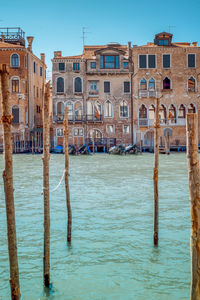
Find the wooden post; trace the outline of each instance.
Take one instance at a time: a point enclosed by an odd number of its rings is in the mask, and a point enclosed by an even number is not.
[[[95,131],[93,129],[93,154],[95,154]]]
[[[49,82],[46,84],[44,100],[43,119],[43,158],[43,189],[44,211],[44,247],[43,270],[43,276],[45,288],[50,286],[50,216],[49,193],[49,157],[50,159],[49,150],[49,138],[50,130],[49,123],[50,125],[49,116],[50,83]]]
[[[191,240],[190,242],[191,252],[191,300],[195,300],[200,299],[200,174],[199,169],[198,146],[198,115],[190,113],[186,117],[186,124],[187,146],[188,173],[189,185],[189,192],[191,204]]]
[[[153,171],[154,191],[154,234],[153,232],[154,245],[157,246],[158,244],[158,210],[159,206],[158,199],[158,176],[159,156],[159,135],[158,131],[160,126],[159,121],[159,109],[160,101],[157,97],[156,103],[156,107],[154,125],[154,167]]]
[[[69,175],[69,163],[68,144],[68,109],[66,106],[65,110],[64,127],[64,140],[65,158],[65,182],[66,198],[67,210],[68,216],[67,235],[67,240],[70,244],[71,240],[71,234],[72,220],[72,216],[70,200],[69,183],[68,177]]]
[[[12,151],[12,146],[11,125],[12,117],[10,113],[9,100],[9,82],[8,71],[5,64],[0,67],[1,80],[2,116],[3,133],[4,141],[4,146],[5,168],[3,174],[4,186],[6,207],[7,221],[8,250],[9,252],[10,274],[10,280],[11,296],[12,300],[16,300],[20,299],[19,271],[18,270],[17,245],[16,231],[15,220],[15,213],[13,187],[13,174]]]

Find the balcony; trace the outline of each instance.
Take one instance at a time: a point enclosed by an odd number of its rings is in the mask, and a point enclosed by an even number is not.
[[[18,44],[18,43],[23,46],[25,46],[25,32],[22,31],[21,28],[17,27],[12,27],[14,28],[0,28],[0,33],[1,37],[3,34],[4,38],[4,41],[8,43],[14,44]],[[3,39],[1,38],[0,38],[1,41]]]
[[[139,89],[139,98],[156,98],[157,96],[157,90],[145,90]]]
[[[97,97],[99,95],[99,91],[97,90],[89,90],[88,92],[88,96],[91,97]]]
[[[185,126],[186,124],[186,119],[184,118],[172,118],[168,119],[164,118],[166,119],[160,119],[159,121],[161,126],[176,126],[174,125],[181,126]],[[149,119],[145,118],[147,119],[139,119],[138,122],[138,126],[141,127],[153,127],[154,125],[154,119]]]
[[[146,118],[139,118],[138,122],[138,126],[141,127],[148,127],[149,123],[148,121],[150,121]]]
[[[102,115],[92,114],[87,114],[86,117],[86,121],[89,122],[101,122],[103,120]]]

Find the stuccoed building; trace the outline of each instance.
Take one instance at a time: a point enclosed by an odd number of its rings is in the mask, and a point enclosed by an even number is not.
[[[153,149],[154,137],[153,132],[156,98],[160,97],[160,145],[164,145],[166,133],[170,136],[171,147],[185,146],[186,142],[185,126],[186,122],[186,113],[191,112],[198,112],[199,106],[199,95],[198,91],[200,68],[200,49],[195,42],[191,44],[185,42],[173,43],[171,33],[163,32],[156,35],[153,41],[141,46],[122,45],[115,43],[102,46],[84,46],[83,55],[67,57],[62,56],[61,50],[54,52],[52,80],[53,94],[54,147],[63,144],[63,127],[64,107],[67,106],[69,111],[69,144],[80,146],[85,143],[94,144],[97,151],[103,151],[116,144],[129,144],[136,143],[142,145],[144,149]]]
[[[155,35],[154,41],[150,42],[143,46],[137,46],[132,48],[133,53],[134,75],[132,83],[133,87],[133,106],[134,140],[138,142],[141,138],[144,147],[153,147],[154,141],[154,115],[155,111],[156,97],[160,97],[160,145],[165,145],[165,140],[166,132],[170,133],[170,141],[171,147],[178,149],[186,145],[186,114],[194,112],[199,113],[199,108],[200,90],[199,86],[200,74],[200,49],[195,42],[191,43],[185,42],[172,42],[172,34],[163,32]]]
[[[27,37],[28,46],[25,45],[25,33],[19,28],[0,28],[0,64],[7,64],[9,71],[9,79],[10,93],[9,100],[10,110],[13,117],[12,122],[13,148],[14,152],[23,152],[33,146],[35,151],[37,148],[42,146],[42,119],[43,97],[43,89],[45,81],[45,72],[46,68],[45,61],[45,56],[42,52],[40,59],[35,55],[32,50],[33,37]],[[0,151],[3,147],[3,135],[2,126],[0,123]],[[2,114],[1,102],[0,105],[0,119]]]
[[[130,45],[120,45],[116,43],[112,43],[104,46],[85,46],[83,54],[78,56],[64,57],[60,51],[54,52],[52,77],[53,95],[53,116],[55,130],[54,135],[54,147],[63,143],[63,125],[64,107],[67,106],[69,113],[69,143],[78,146],[88,142],[91,146],[94,142],[96,151],[105,151],[111,146],[117,144],[128,144],[132,143],[132,93],[131,82],[133,73],[132,60],[131,58],[132,52]]]

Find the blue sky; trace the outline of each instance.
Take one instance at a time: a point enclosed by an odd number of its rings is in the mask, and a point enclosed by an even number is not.
[[[162,31],[169,31],[169,26],[171,26],[171,32],[174,36],[172,41],[181,42],[189,42],[198,41],[200,46],[200,0],[150,0],[128,0],[124,1],[108,0],[93,1],[89,0],[66,0],[64,1],[40,0],[31,1],[27,0],[9,1],[1,1],[1,6],[0,27],[16,27],[20,26],[25,32],[27,36],[32,34],[35,38],[33,44],[33,51],[38,56],[43,51],[46,55],[46,61],[50,76],[51,68],[51,61],[54,51],[61,50],[64,56],[70,55],[81,54],[83,45],[82,42],[82,28],[86,26],[86,32],[85,44],[106,44],[110,42],[118,42],[125,45],[129,40],[134,44],[141,45],[153,40],[155,34]]]

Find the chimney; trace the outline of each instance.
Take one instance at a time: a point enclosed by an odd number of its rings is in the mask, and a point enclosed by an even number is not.
[[[1,38],[1,42],[5,42],[5,36],[2,34]]]
[[[42,53],[40,54],[41,60],[45,65],[45,55],[46,54]]]
[[[30,36],[28,38],[27,36],[28,45],[27,49],[31,52],[32,52],[32,45],[34,37]]]
[[[60,51],[54,51],[54,58],[62,57],[62,52]]]
[[[197,42],[193,42],[192,45],[194,47],[198,46],[197,45]]]

